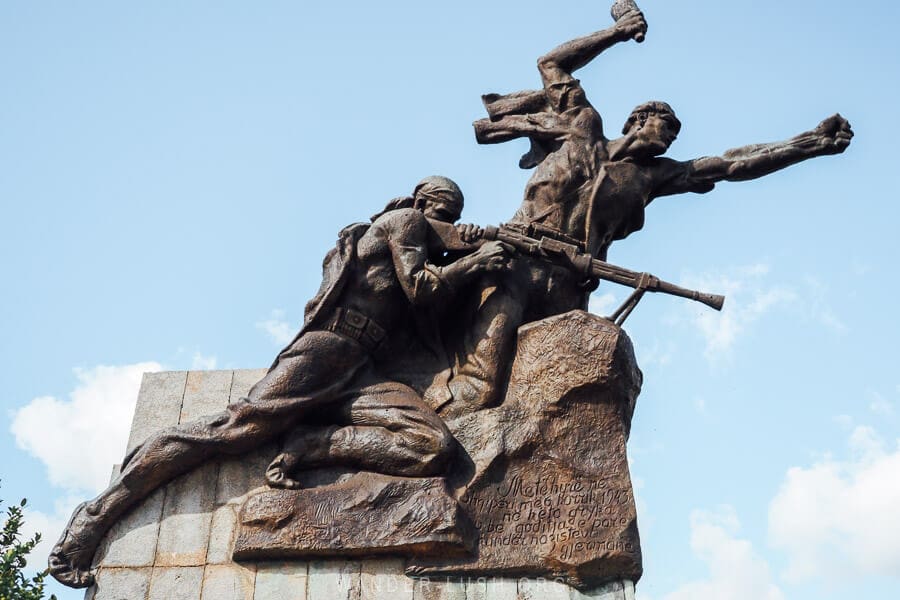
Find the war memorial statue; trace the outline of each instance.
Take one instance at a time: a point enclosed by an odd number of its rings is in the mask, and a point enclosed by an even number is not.
[[[632,0],[619,0],[613,7],[613,26],[562,44],[537,60],[542,89],[482,97],[489,117],[474,122],[476,141],[486,145],[527,137],[532,145],[519,167],[533,170],[520,208],[501,226],[457,225],[463,209],[463,193],[448,177],[426,176],[408,197],[396,198],[368,222],[348,225],[324,260],[322,288],[308,304],[302,329],[277,357],[263,378],[222,412],[155,431],[130,451],[108,489],[76,510],[50,557],[49,571],[66,586],[87,587],[94,583],[98,549],[113,527],[157,489],[208,462],[278,444],[262,474],[266,485],[247,491],[232,542],[233,560],[248,561],[389,555],[405,557],[408,576],[554,576],[584,591],[612,581],[637,581],[642,573],[641,552],[625,447],[642,377],[622,324],[645,292],[664,292],[722,309],[723,297],[681,288],[656,277],[605,263],[610,245],[643,228],[646,207],[659,196],[710,192],[718,182],[755,179],[810,158],[844,152],[854,133],[839,114],[786,141],[739,147],[717,156],[678,162],[664,156],[682,125],[666,102],[650,101],[635,107],[618,137],[607,139],[601,118],[573,73],[619,42],[644,41],[648,22]],[[588,296],[602,281],[633,287],[633,294],[608,319],[586,313]]]

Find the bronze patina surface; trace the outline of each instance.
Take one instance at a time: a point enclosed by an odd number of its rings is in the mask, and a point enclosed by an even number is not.
[[[301,490],[262,490],[250,496],[242,507],[233,555],[236,560],[305,559],[338,556],[356,556],[389,555],[445,557],[470,555],[475,536],[469,521],[457,502],[449,495],[444,478],[403,478],[371,473],[358,473],[339,483]]]

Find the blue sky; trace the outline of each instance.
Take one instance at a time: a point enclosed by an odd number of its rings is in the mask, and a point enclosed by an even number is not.
[[[434,3],[164,2],[6,2],[0,4],[0,213],[5,228],[0,240],[0,322],[2,499],[30,498],[30,521],[54,539],[72,501],[92,495],[121,455],[140,372],[151,369],[264,367],[302,319],[302,307],[318,286],[321,259],[344,224],[366,218],[392,197],[408,193],[422,176],[439,173],[456,179],[468,197],[464,220],[490,225],[511,217],[529,174],[515,166],[526,142],[478,147],[470,123],[481,116],[480,94],[538,87],[535,58],[559,43],[610,24],[607,3],[518,1]],[[637,589],[642,600],[754,600],[900,597],[900,377],[897,346],[898,185],[893,157],[900,121],[893,111],[900,75],[899,9],[892,1],[642,0],[650,27],[645,44],[618,45],[577,74],[612,134],[634,105],[651,98],[669,101],[685,125],[669,156],[686,159],[795,135],[840,110],[857,134],[847,154],[814,160],[756,182],[722,184],[710,195],[663,198],[650,205],[645,229],[612,247],[610,261],[729,296],[722,314],[669,297],[649,296],[626,323],[645,375],[629,449],[638,495],[646,574]],[[597,291],[592,306],[601,313],[625,292],[610,285]]]

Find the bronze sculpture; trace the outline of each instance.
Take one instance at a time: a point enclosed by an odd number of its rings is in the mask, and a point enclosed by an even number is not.
[[[438,177],[425,178],[410,197],[394,200],[368,224],[355,224],[341,231],[338,246],[325,258],[322,290],[308,305],[304,327],[245,399],[221,414],[156,434],[126,457],[120,477],[94,501],[79,506],[50,557],[50,572],[65,584],[80,587],[91,584],[91,561],[104,534],[123,513],[161,484],[219,454],[241,454],[282,435],[285,445],[266,470],[267,483],[273,488],[297,490],[297,471],[331,465],[408,478],[446,476],[461,503],[468,504],[485,540],[498,515],[484,508],[486,495],[505,495],[491,486],[511,473],[505,465],[516,463],[516,477],[506,482],[506,495],[531,474],[547,478],[541,430],[564,431],[578,441],[580,434],[546,416],[555,412],[609,420],[602,429],[623,448],[641,379],[626,337],[615,324],[598,324],[580,314],[599,275],[584,266],[605,260],[611,243],[643,228],[646,206],[658,196],[710,192],[717,182],[754,179],[812,157],[843,152],[853,136],[848,122],[837,114],[785,142],[739,147],[718,156],[680,162],[663,157],[682,127],[668,103],[653,101],[636,106],[616,140],[605,137],[602,120],[572,73],[618,42],[643,39],[648,24],[633,2],[619,0],[614,8],[615,25],[563,44],[537,60],[543,89],[483,97],[489,117],[474,123],[477,142],[489,145],[527,136],[532,144],[519,166],[536,169],[505,235],[518,232],[519,250],[484,237],[504,238],[477,226],[449,227],[462,213],[462,194],[452,181]],[[598,328],[594,350],[604,366],[584,366],[584,390],[596,383],[602,403],[565,389],[559,398],[534,398],[528,383],[541,377],[520,364],[516,383],[507,391],[517,340],[527,323],[531,329],[519,351],[540,355],[535,327]],[[601,581],[616,576],[640,577],[640,555],[632,507],[625,506],[618,521],[581,534],[598,554],[580,556],[573,545],[552,556],[575,581]],[[622,493],[628,467],[604,454],[593,462],[615,465],[615,486],[609,487],[602,474],[578,464],[550,488],[580,494],[581,478],[589,479],[590,494]],[[531,548],[511,563],[490,546],[454,572],[517,572],[549,556]],[[623,320],[644,291],[660,283],[632,274],[638,292],[614,316]],[[486,430],[477,428],[477,420],[491,422],[504,442],[489,447]],[[417,572],[442,572],[442,564],[416,566]],[[526,415],[542,401],[554,409]],[[601,564],[607,545],[620,553]],[[529,244],[543,248],[543,254],[520,251]],[[566,360],[577,363],[578,343]],[[578,397],[572,408],[565,403],[571,393]],[[706,296],[706,303],[720,306],[720,300]],[[613,409],[592,413],[599,403]],[[565,260],[544,260],[554,252]],[[602,442],[585,434],[584,441]]]
[[[477,142],[484,144],[500,143],[522,137],[530,138],[531,150],[520,160],[520,167],[535,170],[525,189],[523,202],[509,223],[538,229],[544,235],[572,244],[603,261],[611,244],[643,228],[647,204],[659,197],[689,192],[707,193],[719,182],[755,179],[813,157],[841,153],[847,148],[853,135],[848,121],[836,113],[813,129],[782,142],[744,146],[724,152],[723,156],[676,161],[663,156],[677,136],[682,125],[668,104],[654,100],[635,107],[622,129],[623,137],[607,139],[601,118],[573,73],[617,43],[644,37],[647,27],[643,14],[635,7],[621,16],[612,27],[564,43],[537,60],[544,89],[503,95],[489,94],[482,97],[489,116],[474,123]],[[548,273],[545,266],[533,262],[515,269],[498,288],[485,291],[492,297],[482,303],[476,323],[461,348],[457,376],[458,402],[469,408],[495,405],[502,393],[515,331],[522,323],[586,305],[588,293],[581,278]],[[492,344],[480,343],[487,334],[495,338]],[[487,364],[497,366],[494,370],[479,368]]]
[[[121,473],[101,496],[78,507],[50,557],[50,572],[61,582],[80,588],[91,584],[90,563],[103,536],[120,515],[159,486],[207,460],[222,454],[241,454],[290,431],[288,449],[273,460],[266,474],[271,486],[290,488],[298,486],[291,476],[301,459],[309,466],[322,463],[354,465],[361,469],[406,476],[423,476],[443,473],[452,449],[452,437],[441,419],[425,404],[414,389],[384,376],[379,364],[392,354],[391,344],[404,344],[411,333],[403,330],[421,306],[451,300],[453,290],[474,275],[506,268],[506,249],[496,242],[440,268],[426,259],[430,219],[457,221],[463,208],[463,196],[456,184],[444,177],[428,177],[416,187],[413,197],[395,200],[369,224],[354,224],[342,230],[337,246],[325,259],[321,291],[307,306],[304,327],[276,359],[265,378],[252,388],[247,398],[229,406],[226,412],[160,432],[135,448],[123,462]]]

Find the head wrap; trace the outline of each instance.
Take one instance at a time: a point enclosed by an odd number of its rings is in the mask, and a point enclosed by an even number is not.
[[[414,189],[413,196],[418,199],[420,196],[426,199],[435,199],[438,194],[444,193],[448,194],[462,205],[464,200],[463,195],[457,184],[447,177],[439,176],[429,176],[420,181]]]

